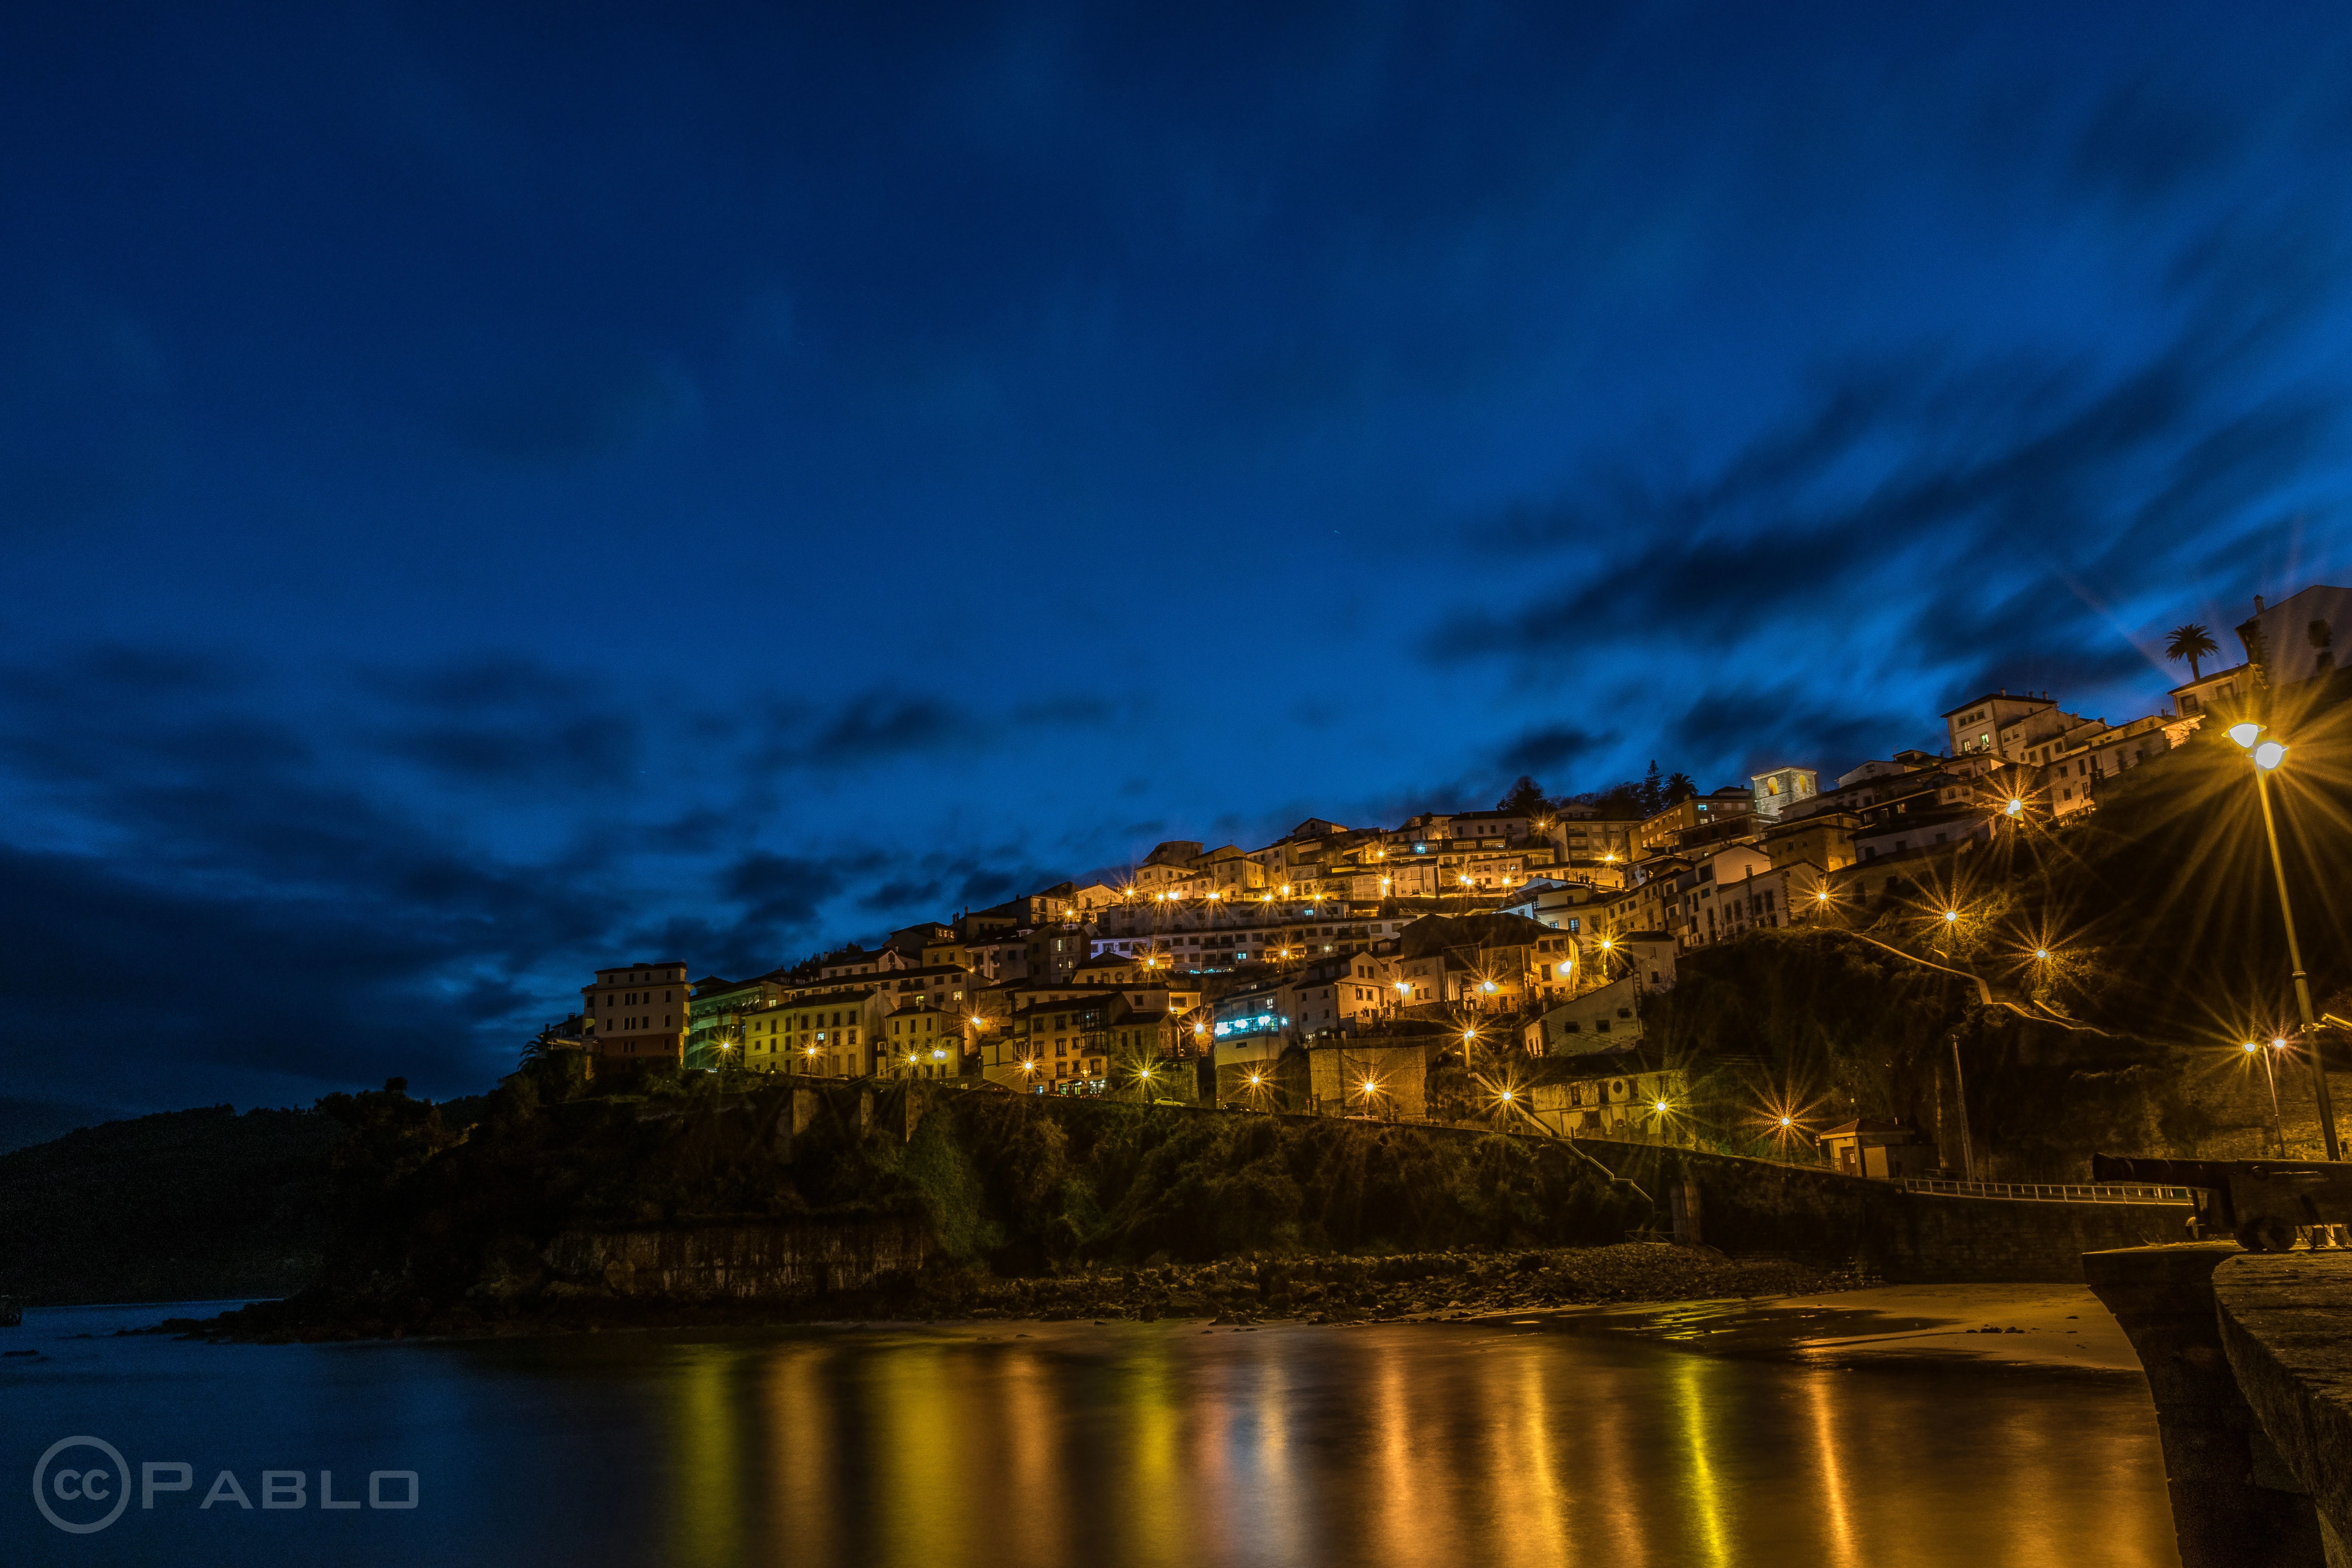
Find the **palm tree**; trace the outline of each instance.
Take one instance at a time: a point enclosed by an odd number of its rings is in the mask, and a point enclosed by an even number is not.
[[[2188,623],[2172,629],[2164,649],[2168,659],[2174,661],[2186,660],[2191,665],[2192,681],[2201,679],[2199,662],[2201,658],[2212,656],[2219,651],[2218,646],[2209,634],[2207,626],[2195,623]]]

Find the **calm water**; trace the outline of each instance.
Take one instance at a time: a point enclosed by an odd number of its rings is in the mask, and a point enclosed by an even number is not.
[[[1911,1568],[2175,1563],[2151,1408],[2138,1382],[1884,1369],[1836,1372],[1706,1357],[1627,1342],[1474,1325],[1233,1330],[1114,1324],[573,1339],[520,1343],[237,1348],[66,1335],[155,1321],[148,1308],[36,1310],[0,1346],[46,1354],[0,1363],[0,1563],[642,1564],[1086,1565],[1258,1563],[1619,1564]],[[110,1528],[70,1537],[41,1520],[27,1483],[52,1441],[87,1434],[113,1443],[132,1474],[134,1500]],[[415,1510],[320,1510],[319,1470],[340,1499],[365,1497],[369,1471],[417,1471]],[[142,1462],[187,1462],[192,1489],[136,1500]],[[262,1471],[301,1470],[304,1508],[261,1509]],[[197,1506],[226,1468],[256,1507]],[[102,1455],[75,1449],[52,1463],[105,1471]],[[79,1499],[53,1505],[70,1521],[103,1510]]]

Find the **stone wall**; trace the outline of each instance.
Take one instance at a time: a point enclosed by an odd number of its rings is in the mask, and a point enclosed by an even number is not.
[[[2352,1258],[2339,1248],[2320,1252],[2232,1256],[2222,1259],[2210,1275],[2221,1342],[2240,1391],[2294,1489],[2308,1496],[2329,1568],[2352,1568]]]
[[[1821,1169],[1669,1148],[1579,1139],[1577,1145],[1645,1190],[1664,1213],[1675,1185],[1687,1181],[1697,1187],[1700,1239],[1734,1256],[1777,1255],[1826,1267],[1854,1266],[1895,1282],[2082,1282],[2084,1252],[2183,1239],[2190,1210],[2186,1205],[2065,1203],[1931,1195]]]
[[[682,1228],[561,1233],[542,1257],[557,1278],[576,1289],[604,1287],[617,1295],[675,1300],[796,1300],[824,1293],[861,1290],[920,1269],[933,1247],[927,1226],[903,1222],[850,1226],[746,1225]]]

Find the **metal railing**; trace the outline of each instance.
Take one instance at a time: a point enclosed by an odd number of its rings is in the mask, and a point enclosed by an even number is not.
[[[2053,1184],[1973,1182],[1907,1177],[1900,1180],[1905,1190],[1939,1194],[2046,1202],[2194,1205],[2191,1191],[2189,1187],[2140,1184]]]

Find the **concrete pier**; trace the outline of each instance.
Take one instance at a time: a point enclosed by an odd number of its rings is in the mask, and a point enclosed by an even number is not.
[[[2116,1316],[2139,1355],[2154,1396],[2182,1568],[2352,1568],[2344,1542],[2352,1536],[2352,1258],[2330,1253],[2248,1254],[2231,1242],[2204,1242],[2091,1252],[2083,1260],[2086,1283]]]

